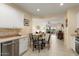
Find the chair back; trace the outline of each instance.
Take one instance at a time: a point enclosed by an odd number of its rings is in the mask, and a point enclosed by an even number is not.
[[[40,44],[38,43],[39,41],[39,39],[37,35],[33,35],[33,42],[32,40],[33,44],[34,45]]]
[[[34,40],[33,39],[33,34],[31,32],[29,35],[30,41]]]
[[[46,34],[45,36],[45,40],[48,41],[49,37],[49,34]]]
[[[50,43],[51,34],[49,34],[48,43]]]
[[[39,36],[37,35],[33,35],[33,40],[38,40],[39,38]]]

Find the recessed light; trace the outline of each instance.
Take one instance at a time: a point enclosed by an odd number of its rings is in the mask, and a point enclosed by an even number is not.
[[[60,6],[63,6],[65,4],[61,3],[60,2]]]
[[[40,11],[39,7],[37,10],[38,11]]]

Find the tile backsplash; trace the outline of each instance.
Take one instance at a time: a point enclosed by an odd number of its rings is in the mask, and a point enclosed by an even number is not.
[[[0,29],[0,37],[5,37],[10,36],[14,36],[19,34],[19,29]]]

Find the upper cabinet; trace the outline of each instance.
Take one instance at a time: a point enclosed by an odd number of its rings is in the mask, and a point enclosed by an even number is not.
[[[0,28],[22,28],[24,25],[24,14],[17,10],[18,9],[13,8],[10,6],[4,4],[0,4]]]

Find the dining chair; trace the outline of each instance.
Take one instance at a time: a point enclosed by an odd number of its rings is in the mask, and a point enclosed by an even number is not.
[[[51,34],[49,34],[48,43],[47,41],[48,46],[48,50],[50,48],[50,44]]]
[[[33,34],[31,33],[29,33],[30,44],[30,48],[32,43],[33,38]]]
[[[33,51],[36,49],[38,49],[38,52],[40,52],[42,43],[42,40],[39,40],[39,35],[33,35]]]
[[[50,40],[51,34],[46,33],[45,37],[45,41],[44,39],[43,43],[45,46],[46,47],[49,49],[50,47]]]
[[[32,43],[33,47],[33,52],[35,48],[36,50],[38,47],[38,37],[35,35],[33,35],[33,41],[32,39],[33,45]]]

